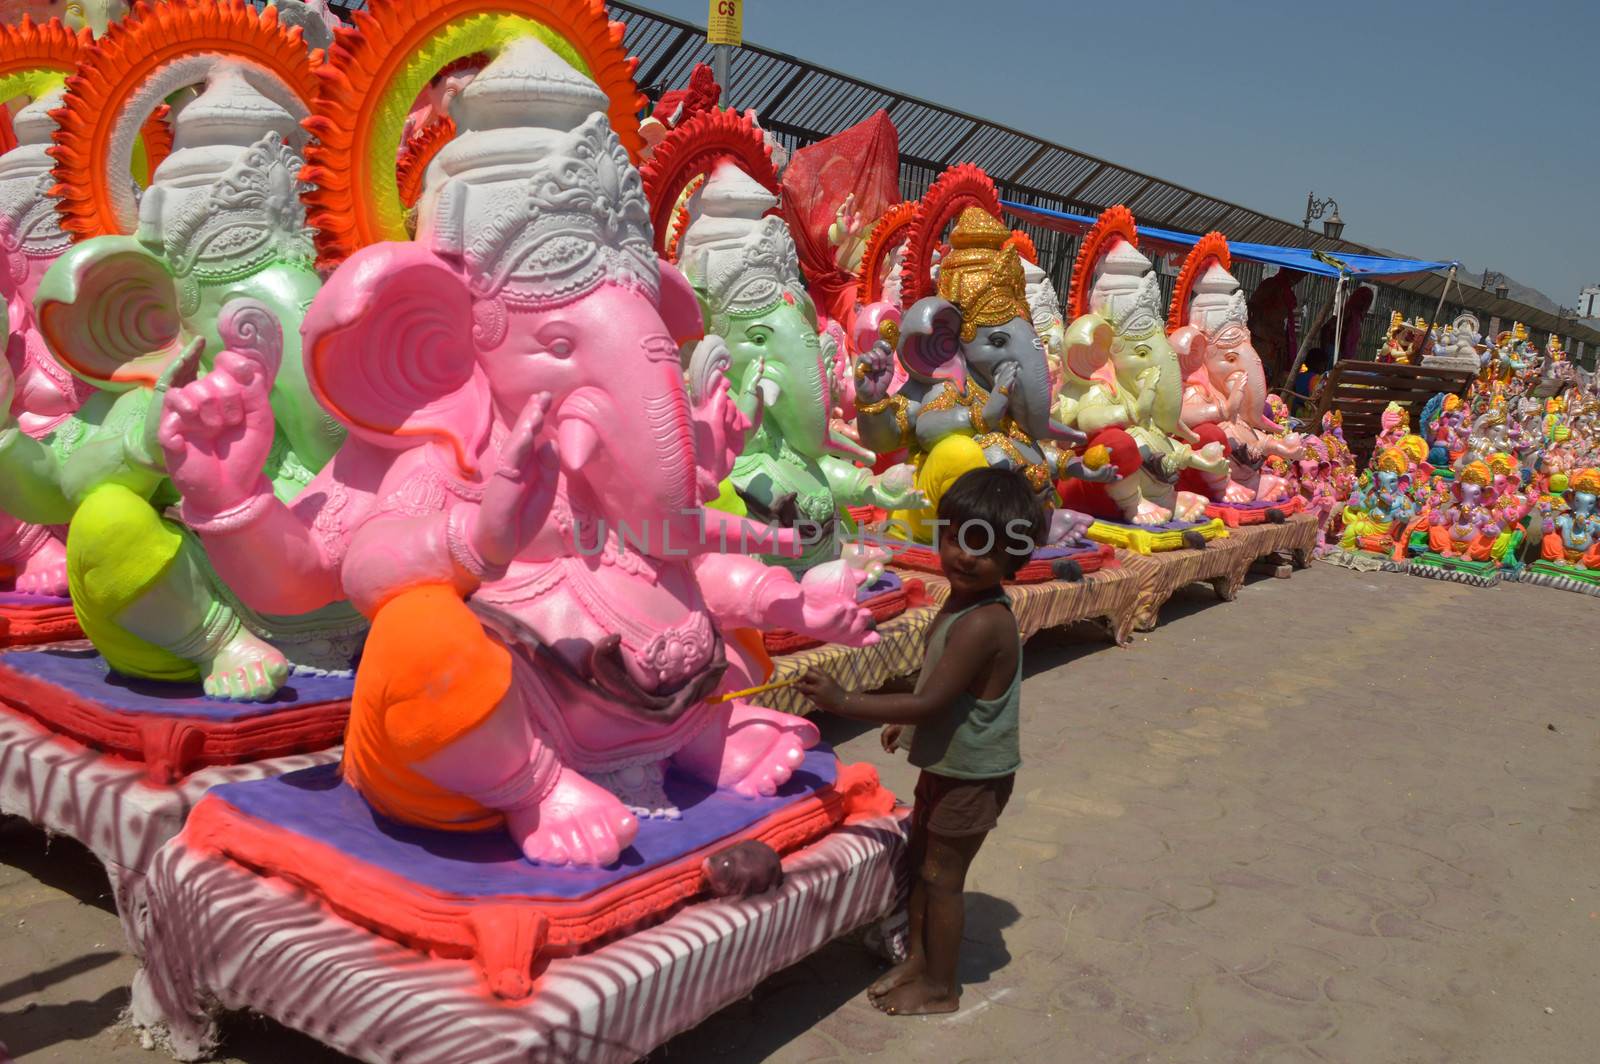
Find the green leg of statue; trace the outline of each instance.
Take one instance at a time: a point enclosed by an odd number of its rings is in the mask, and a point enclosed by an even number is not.
[[[287,678],[288,666],[283,654],[246,629],[232,610],[212,594],[196,549],[139,494],[113,483],[90,490],[73,516],[68,537],[68,571],[75,609],[85,632],[115,671],[133,677],[179,682],[201,680],[208,696],[246,700],[270,697]]]

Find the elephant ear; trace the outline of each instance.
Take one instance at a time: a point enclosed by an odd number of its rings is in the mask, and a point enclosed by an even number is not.
[[[491,391],[477,359],[483,322],[475,322],[473,303],[464,277],[421,245],[389,242],[371,245],[354,253],[336,269],[313,301],[302,324],[303,357],[308,380],[316,398],[352,432],[377,445],[402,450],[430,442],[449,445],[464,476],[477,475],[477,458],[491,426]]]
[[[52,264],[42,281],[36,299],[40,331],[52,355],[71,372],[101,389],[114,392],[154,386],[164,369],[182,353],[183,343],[177,286],[164,263],[133,238],[108,236],[73,245]]]
[[[1114,332],[1109,321],[1097,314],[1091,313],[1078,316],[1066,330],[1064,345],[1067,369],[1074,375],[1084,381],[1096,381],[1106,384],[1114,393],[1117,389],[1111,355]]]
[[[659,259],[660,288],[659,307],[662,319],[672,334],[672,338],[680,347],[703,338],[705,334],[705,322],[701,300],[691,283],[677,267],[663,259]]]
[[[1202,330],[1192,325],[1183,325],[1169,334],[1169,342],[1178,356],[1181,374],[1185,380],[1205,372],[1205,357],[1208,345],[1207,338]]]
[[[887,339],[894,346],[900,333],[903,315],[898,305],[885,301],[878,301],[858,308],[854,320],[851,339],[854,350],[863,353],[869,350],[881,339]]]
[[[900,326],[899,360],[912,378],[928,384],[941,376],[965,386],[965,366],[961,335],[963,316],[960,310],[950,302],[938,297],[927,297],[917,301],[904,314]]]

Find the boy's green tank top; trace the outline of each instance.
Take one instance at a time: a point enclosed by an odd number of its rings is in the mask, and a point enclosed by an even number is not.
[[[1019,635],[1016,671],[1007,689],[995,699],[980,699],[964,691],[941,720],[915,727],[908,759],[911,764],[939,775],[963,779],[991,779],[1014,773],[1020,766],[1019,720],[1022,673],[1022,655]],[[998,601],[1010,608],[1010,600],[1003,594],[987,599],[935,621],[917,686],[920,691],[945,651],[949,632],[960,618],[973,610]]]

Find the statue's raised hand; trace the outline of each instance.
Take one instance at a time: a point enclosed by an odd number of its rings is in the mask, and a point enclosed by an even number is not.
[[[540,392],[530,397],[499,453],[498,466],[490,480],[469,531],[472,547],[490,570],[503,570],[542,526],[549,513],[557,486],[559,462],[554,444],[538,442],[552,401],[549,393]]]
[[[995,369],[993,379],[993,389],[990,393],[982,412],[985,421],[992,427],[996,427],[1004,416],[1009,405],[1011,393],[1019,376],[1020,366],[1018,362],[1009,360],[1002,363]]]
[[[283,328],[268,307],[253,300],[236,300],[225,307],[217,324],[224,346],[209,374],[193,382],[178,384],[199,357],[201,340],[192,344],[162,378],[172,380],[162,400],[157,437],[169,475],[183,496],[186,510],[200,517],[225,513],[261,492],[263,467],[273,442],[275,423],[269,397],[281,357]]]
[[[894,361],[894,350],[887,340],[881,339],[857,358],[855,365],[855,391],[858,404],[878,402],[887,396],[893,381]]]

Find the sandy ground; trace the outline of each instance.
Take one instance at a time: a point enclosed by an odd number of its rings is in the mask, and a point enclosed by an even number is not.
[[[1158,631],[1119,652],[1088,633],[1047,633],[1029,644],[1024,716],[1026,763],[1013,801],[969,882],[964,1009],[952,1017],[898,1020],[875,1013],[861,993],[880,968],[855,945],[838,942],[657,1052],[651,1061],[1107,1061],[1559,1064],[1600,1060],[1600,834],[1596,690],[1600,683],[1600,601],[1552,590],[1511,586],[1485,591],[1404,576],[1316,567],[1289,580],[1256,580],[1229,606],[1202,589],[1180,593]],[[25,1063],[157,1061],[118,1020],[131,974],[103,873],[85,851],[12,820],[0,824],[0,1039]],[[344,1058],[258,1018],[236,1017],[226,1027],[229,1060],[315,1064]],[[824,728],[846,758],[878,762],[891,786],[909,795],[912,771],[878,751],[874,732],[836,721]]]

